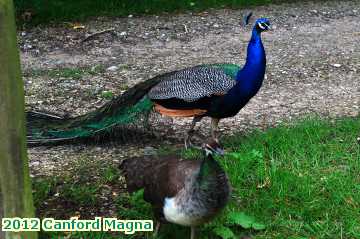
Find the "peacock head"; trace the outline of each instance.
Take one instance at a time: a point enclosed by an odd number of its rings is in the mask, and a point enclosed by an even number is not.
[[[256,20],[254,28],[259,32],[262,32],[267,31],[271,29],[270,25],[271,25],[269,20],[266,18],[261,18]]]

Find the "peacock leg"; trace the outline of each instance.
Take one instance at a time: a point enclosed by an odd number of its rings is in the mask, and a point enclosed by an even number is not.
[[[194,127],[195,127],[197,122],[201,121],[202,117],[203,116],[195,116],[192,121],[190,128],[186,133],[185,136],[185,148],[187,149],[193,145],[191,142],[191,138],[193,135],[195,131],[194,132]]]
[[[145,113],[144,116],[144,127],[146,131],[151,132],[152,130],[150,122],[150,116],[152,112],[153,111],[149,111]]]
[[[218,142],[218,126],[220,119],[214,118],[212,118],[211,121],[211,135],[212,139]]]
[[[195,239],[196,230],[195,226],[191,226],[191,239]]]

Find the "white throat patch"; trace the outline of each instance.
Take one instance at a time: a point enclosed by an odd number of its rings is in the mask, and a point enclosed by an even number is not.
[[[175,197],[171,197],[173,198],[165,198],[165,200],[163,210],[164,215],[167,221],[177,224],[185,226],[190,226],[194,224],[196,222],[196,218],[193,218],[181,211],[177,204],[176,205]]]

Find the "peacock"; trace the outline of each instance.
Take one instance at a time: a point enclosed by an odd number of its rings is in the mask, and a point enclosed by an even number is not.
[[[211,117],[211,136],[214,141],[218,141],[218,124],[221,119],[235,116],[249,101],[252,97],[256,95],[262,85],[265,73],[266,63],[266,56],[260,33],[270,30],[270,21],[264,17],[256,20],[248,46],[246,62],[243,67],[235,64],[221,63],[199,65],[159,75],[138,84],[131,88],[96,111],[77,117],[72,117],[65,118],[50,114],[38,112],[27,112],[28,145],[73,141],[90,138],[99,135],[117,134],[123,137],[126,142],[128,134],[142,126],[145,132],[149,129],[148,120],[150,113],[154,110],[162,115],[173,117],[193,117],[190,128],[185,133],[185,146],[191,145],[191,137],[195,134],[194,127],[204,117]]]
[[[164,157],[152,156],[129,158],[125,160],[121,163],[120,168],[125,178],[128,192],[131,193],[144,188],[144,200],[151,204],[153,209],[154,215],[158,221],[155,232],[158,232],[161,223],[168,222],[191,227],[191,239],[195,239],[195,227],[200,225],[209,221],[226,206],[230,193],[230,185],[227,177],[224,171],[218,162],[213,158],[212,153],[217,153],[219,147],[215,141],[210,142],[202,147],[207,154],[193,160],[185,160],[178,156],[170,155]]]

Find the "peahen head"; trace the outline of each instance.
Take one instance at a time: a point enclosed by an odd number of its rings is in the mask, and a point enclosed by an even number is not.
[[[261,32],[267,31],[271,29],[270,25],[271,25],[269,20],[266,18],[259,18],[261,19],[257,19],[254,26],[254,29],[256,29],[256,31]]]
[[[207,155],[217,154],[223,156],[224,154],[224,150],[219,143],[215,140],[211,140],[211,141],[204,144],[203,145],[202,147],[205,152],[206,156]]]

